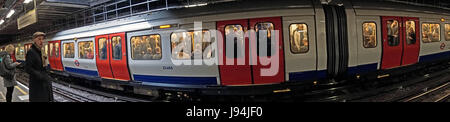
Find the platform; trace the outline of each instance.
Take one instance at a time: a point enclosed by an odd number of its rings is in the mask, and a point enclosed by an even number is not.
[[[15,87],[13,93],[12,103],[13,102],[29,102],[29,96],[28,87],[27,87],[20,83],[18,83]],[[4,87],[3,78],[0,77],[0,102],[6,102],[6,87]]]

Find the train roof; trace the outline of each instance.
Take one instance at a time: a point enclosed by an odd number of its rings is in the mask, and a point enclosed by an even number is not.
[[[229,13],[246,12],[268,10],[291,9],[310,9],[310,11],[302,14],[309,15],[314,15],[313,4],[314,0],[279,0],[275,1],[255,0],[240,0],[242,1],[224,2],[204,6],[184,8],[161,11],[125,18],[115,20],[96,24],[62,31],[55,34],[54,38],[50,40],[66,40],[76,38],[92,37],[92,36],[116,33],[121,32],[127,32],[141,30],[147,30],[160,25],[169,24],[180,24],[179,21],[172,21],[179,18],[194,17],[198,17],[218,14]],[[420,13],[424,16],[428,14],[445,15],[445,16],[450,15],[450,10],[421,5],[417,5],[398,2],[394,2],[375,0],[349,0],[355,10],[370,10],[395,11],[408,12],[412,15],[421,15],[415,13]],[[380,12],[357,12],[358,15],[384,14]]]

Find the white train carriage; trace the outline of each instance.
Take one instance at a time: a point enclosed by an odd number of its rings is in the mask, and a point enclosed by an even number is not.
[[[450,17],[447,11],[421,7],[405,5],[396,3],[388,4],[378,2],[346,1],[334,3],[323,4],[318,0],[305,1],[289,0],[283,1],[259,2],[255,0],[249,0],[238,3],[227,3],[195,8],[178,9],[131,17],[93,25],[62,31],[51,37],[45,52],[49,52],[49,61],[52,69],[66,72],[76,76],[104,81],[116,81],[130,85],[134,84],[167,88],[205,88],[219,94],[223,94],[227,88],[240,88],[244,91],[270,91],[302,85],[337,79],[347,79],[365,77],[371,75],[378,76],[386,76],[392,72],[403,72],[412,67],[420,66],[424,63],[450,59],[450,25],[447,21]],[[25,48],[21,43],[16,49],[16,58],[23,60],[22,55]],[[276,67],[270,71],[277,72],[268,76],[262,75],[261,71]],[[268,65],[262,64],[273,57],[278,57],[273,64]],[[264,48],[268,49],[268,54],[259,54],[257,48]],[[237,62],[231,65],[218,65],[230,63],[228,61]],[[262,85],[262,89],[252,90]],[[266,44],[270,47],[258,47]],[[243,60],[242,64],[237,64],[239,60]],[[237,53],[230,53],[229,48]],[[401,8],[397,6],[406,6]]]

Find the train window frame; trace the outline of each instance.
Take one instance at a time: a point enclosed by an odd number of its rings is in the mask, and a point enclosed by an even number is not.
[[[364,21],[361,26],[362,28],[361,27],[362,31],[362,43],[363,41],[362,46],[365,48],[376,48],[378,45],[378,24],[374,21]],[[369,47],[364,44],[365,41],[364,36],[364,24],[365,24],[368,23],[374,23],[375,25],[375,46],[371,47]]]
[[[247,30],[245,28],[242,24],[228,24],[224,26],[224,33],[223,37],[224,41],[224,47],[225,45],[223,52],[224,50],[225,55],[224,56],[228,58],[232,58],[236,59],[241,58],[245,58],[245,48],[246,48],[245,46],[246,38],[249,38],[245,36],[247,35],[245,35]],[[238,50],[237,48],[237,44],[233,50],[237,50],[233,53],[235,53],[234,57],[229,57],[227,53],[226,55],[227,50],[227,46],[226,48],[227,42],[227,35],[226,30],[227,26],[231,26],[230,25],[236,26],[237,25],[241,26],[243,34],[243,42],[244,48],[243,52],[244,50],[244,55],[237,55],[240,54],[236,51]]]
[[[400,46],[400,45],[402,41],[401,39],[400,39],[402,35],[403,34],[399,32],[404,28],[402,28],[403,22],[396,19],[392,19],[392,20],[387,20],[385,24],[387,24],[384,26],[388,28],[386,28],[387,42],[387,46],[391,47],[395,47]],[[392,26],[392,25],[395,21],[397,24],[397,34],[394,34],[396,33],[392,32],[393,35],[389,35],[390,27],[388,26]],[[388,22],[391,21],[392,21],[391,25],[388,25]],[[397,40],[395,40],[394,36],[397,35]],[[385,28],[382,27],[383,31]],[[390,38],[388,37],[392,36],[392,38]],[[392,39],[392,42],[391,40]]]
[[[259,33],[258,33],[259,31],[257,27],[258,25],[262,24],[266,24],[270,23],[272,25],[273,29],[273,31],[277,31],[275,29],[275,24],[273,22],[267,21],[265,22],[259,22],[255,24],[253,28],[254,28],[255,36],[256,36],[257,52],[257,56],[259,57],[261,56],[259,52],[260,51],[259,46],[260,42],[259,41]],[[267,49],[267,53],[265,57],[271,57],[273,55],[277,55],[275,54],[279,51],[277,51],[277,48],[273,47],[271,42],[271,45],[270,43],[271,48],[266,48],[271,50],[270,51],[270,54]],[[275,40],[277,40],[276,37],[275,35]],[[276,42],[274,43],[278,43],[280,42]],[[309,44],[308,47],[309,49]],[[279,36],[281,36],[280,34]],[[280,44],[279,46],[281,46]],[[272,40],[271,41],[272,43]]]
[[[110,45],[112,55],[111,53],[111,59],[114,60],[122,60],[122,56],[123,52],[122,47],[123,44],[122,43],[123,38],[120,36],[112,36],[110,40],[111,45]],[[118,40],[118,42],[120,45],[120,49],[118,50],[119,52],[118,59],[115,55],[115,54],[117,50],[115,50],[116,47],[114,46],[116,46],[114,42],[112,40],[115,38],[120,38],[120,40]]]
[[[102,60],[108,60],[108,55],[109,53],[107,47],[108,49],[108,38],[104,37],[100,37],[102,38],[98,38],[96,41],[97,44],[98,42],[97,46],[98,45],[96,48],[97,51],[98,49],[98,56],[99,58],[97,59]],[[103,44],[103,48],[104,47],[106,52],[104,52],[101,50],[103,49],[99,47],[102,45],[99,45],[103,43],[100,43],[101,39],[104,39],[104,43],[106,44]],[[103,54],[105,55],[103,59],[102,55]]]
[[[205,53],[203,51],[205,50],[203,46],[202,47],[202,57],[200,59],[196,59],[193,53],[195,52],[193,51],[195,47],[194,43],[196,43],[195,40],[195,32],[202,31],[200,32],[204,32],[204,31],[209,33],[210,40],[209,42],[209,46],[211,46],[215,40],[212,35],[210,29],[204,29],[200,30],[192,30],[184,31],[172,32],[169,37],[170,39],[169,44],[170,42],[170,47],[171,59],[176,60],[209,60],[215,58],[214,53],[215,52],[211,51],[211,56],[209,58],[205,58],[203,54]],[[191,46],[190,50],[191,50],[190,58],[182,59],[178,58],[174,58],[173,54],[172,41],[172,35],[176,33],[192,33],[190,42],[191,40],[190,46]],[[202,44],[205,43],[203,37],[202,38]],[[206,46],[205,48],[207,48]]]
[[[417,37],[416,32],[417,34],[417,28],[416,26],[417,24],[415,20],[406,20],[404,24],[405,24],[405,28],[404,26],[405,32],[402,34],[406,34],[404,36],[405,39],[403,40],[407,42],[405,43],[408,45],[413,45],[417,43]],[[415,43],[409,43],[408,37],[407,22],[410,21],[414,23],[414,27],[413,25],[414,29],[414,35],[416,36],[414,42]]]
[[[93,60],[95,56],[95,49],[94,47],[95,45],[93,40],[88,40],[84,41],[77,41],[77,50],[78,48],[77,53],[79,55],[75,56],[79,59]],[[92,56],[91,58],[87,58],[81,57],[82,50],[81,52],[80,45],[81,47],[80,43],[91,43],[92,46],[89,48],[91,48]],[[85,51],[84,49],[83,51]],[[84,55],[86,55],[85,53]]]
[[[54,57],[54,48],[53,50],[54,46],[54,43],[52,42],[53,43],[49,43],[49,50],[50,54],[49,52],[49,57]]]
[[[444,23],[444,37],[445,41],[450,41],[450,33],[449,35],[450,31],[450,23]],[[447,24],[449,26],[449,30],[446,29]],[[448,39],[447,37],[448,35]]]
[[[75,42],[64,42],[62,43],[64,48],[63,49],[63,58],[73,59],[77,56],[74,55],[76,54],[75,51]],[[71,57],[66,57],[66,51],[65,44],[71,44],[69,43],[73,43],[74,47],[73,45],[71,52],[72,50],[73,56]]]
[[[420,36],[423,43],[431,43],[440,42],[442,40],[441,37],[441,32],[442,30],[441,25],[442,27],[441,23],[431,22],[423,22],[422,24],[421,22],[420,29],[421,33],[420,31],[421,36]],[[438,29],[439,31],[439,35],[438,33],[439,38],[438,41],[434,41],[432,40],[429,42],[425,42],[423,35],[424,35],[423,32],[424,32],[423,29],[424,31],[423,26],[424,24],[428,24],[430,27],[430,24],[434,24],[439,25],[439,29]]]
[[[150,34],[144,34],[140,35],[132,36],[129,41],[130,42],[131,52],[131,59],[134,60],[162,60],[163,54],[162,38],[161,34],[157,33],[154,33]],[[136,59],[136,57],[134,57],[134,48],[132,39],[135,37],[140,37],[142,38],[144,36],[148,36],[148,39],[151,35],[152,36],[155,35],[159,36],[159,38],[160,42],[159,40],[160,55],[159,59],[143,59],[145,58],[140,59]]]
[[[306,23],[293,23],[289,24],[288,30],[289,34],[288,32],[289,38],[289,44],[291,53],[296,54],[304,54],[309,52],[310,48],[310,43],[309,32],[308,28],[309,30],[309,25]],[[302,24],[306,25],[306,32],[307,30],[306,34],[308,46],[307,45],[307,50],[302,52],[301,50],[297,52],[293,51],[291,39],[292,38],[291,35],[291,26],[295,24]]]
[[[55,57],[58,58],[59,58],[61,54],[60,55],[61,50],[59,49],[61,49],[60,45],[61,47],[60,43],[62,42],[55,42],[55,46],[54,44],[55,48],[54,47],[55,51]],[[57,46],[58,46],[58,47],[57,48]],[[57,50],[57,51],[56,52],[56,50]]]

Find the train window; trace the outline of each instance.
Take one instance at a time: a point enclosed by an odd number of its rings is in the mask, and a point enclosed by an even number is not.
[[[212,40],[211,36],[210,31],[204,30],[202,31],[194,31],[194,41],[193,52],[192,54],[194,59],[209,59],[213,57],[213,52],[211,47],[210,46],[213,40]]]
[[[364,23],[363,24],[363,44],[364,48],[373,48],[377,46],[377,39],[376,35],[377,37],[376,23],[372,22],[366,22]]]
[[[45,45],[42,50],[44,50],[44,52],[41,52],[44,54],[42,55],[48,58],[48,44],[45,44]]]
[[[107,56],[107,46],[106,48],[107,44],[107,39],[105,38],[101,38],[97,41],[99,42],[98,46],[100,47],[96,47],[99,49],[99,55],[101,56],[99,56],[101,60],[106,60]]]
[[[64,51],[63,49],[64,58],[74,58],[75,50],[74,52],[75,47],[74,49],[74,43],[72,42],[68,43],[64,43]]]
[[[192,40],[192,34],[194,33],[188,32],[178,32],[176,33],[172,33],[171,36],[171,46],[172,58],[175,59],[191,59]]]
[[[415,44],[416,42],[416,26],[415,21],[411,20],[412,21],[406,21],[406,40],[408,45]]]
[[[53,57],[54,56],[53,43],[48,44],[51,46],[49,46],[50,50],[50,55],[48,56]]]
[[[440,26],[439,24],[423,23],[422,26],[422,41],[425,43],[435,42],[439,42],[440,40]]]
[[[23,60],[24,59],[24,55],[22,51],[20,46],[16,46],[15,49],[15,53],[17,61],[18,60]]]
[[[226,57],[232,58],[230,57],[238,58],[242,57],[245,55],[244,33],[242,25],[227,25],[225,28],[225,39],[226,41],[225,48],[226,46],[225,51]],[[234,48],[226,48],[233,45]],[[233,43],[229,43],[231,40]],[[233,50],[228,50],[231,49]]]
[[[24,45],[24,49],[25,55],[27,54],[28,50],[28,49],[27,45]]]
[[[171,42],[172,58],[175,59],[207,59],[212,58],[213,54],[212,50],[209,45],[211,45],[211,36],[209,31],[208,30],[205,30],[201,31],[182,32],[172,33],[171,36]]]
[[[24,48],[25,47],[21,46],[19,48],[19,58],[16,58],[20,60],[25,60],[25,53]]]
[[[445,24],[445,39],[446,41],[450,41],[450,24]]]
[[[256,36],[257,40],[257,55],[260,56],[271,56],[276,52],[275,43],[278,42],[271,39],[275,39],[276,36],[272,34],[275,33],[273,23],[267,22],[263,23],[259,23],[255,25]],[[260,48],[260,44],[265,45],[266,45],[266,54],[261,55],[259,51],[263,51],[264,49],[262,50],[258,48]]]
[[[121,53],[122,55],[122,50],[121,37],[119,36],[114,36],[116,37],[112,37],[112,48],[113,46],[112,50],[113,54],[112,56],[114,60],[121,60],[122,58]]]
[[[59,55],[60,50],[58,49],[60,49],[59,46],[60,45],[57,41],[57,43],[55,43],[54,47],[55,45],[55,57],[59,57],[60,53]]]
[[[300,53],[304,53],[308,52],[309,48],[308,32],[307,29],[308,29],[306,24],[291,24],[290,27],[290,38],[291,52],[296,54]]]
[[[94,57],[94,53],[93,42],[91,41],[81,41],[83,42],[78,42],[78,55],[79,53],[78,57],[81,59],[93,59]]]
[[[162,58],[161,45],[161,39],[160,35],[154,34],[153,35],[135,36],[131,38],[132,48],[132,59],[135,60],[158,60]]]
[[[387,23],[387,27],[386,25],[388,32],[387,30],[388,38],[388,45],[391,46],[398,46],[400,44],[399,35],[399,24],[397,20],[388,20]]]

